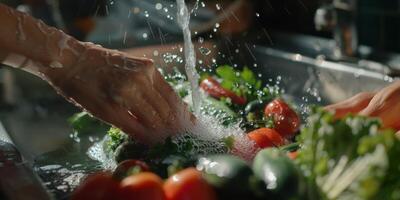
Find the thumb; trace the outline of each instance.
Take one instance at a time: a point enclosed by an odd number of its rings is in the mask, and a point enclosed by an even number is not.
[[[329,105],[325,107],[326,110],[334,112],[336,118],[340,118],[344,116],[349,113],[357,113],[364,109],[366,107],[367,107],[372,98],[374,97],[375,93],[373,92],[362,92],[346,100],[339,102],[335,104]]]

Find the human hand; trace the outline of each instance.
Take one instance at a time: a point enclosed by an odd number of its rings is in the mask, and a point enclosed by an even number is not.
[[[400,130],[400,81],[398,81],[381,90],[373,97],[366,108],[359,112],[360,115],[370,116],[373,117],[377,117],[381,119],[384,127],[391,128],[396,130]]]
[[[396,130],[400,130],[400,81],[397,81],[376,93],[372,92],[367,92],[361,93],[349,99],[342,102],[324,107],[328,110],[335,112],[335,116],[339,118],[342,117],[348,113],[360,114],[365,116],[376,117],[381,119],[383,126],[387,128],[392,128]]]
[[[84,44],[85,49],[73,65],[56,68],[46,68],[42,72],[46,78],[58,92],[75,104],[85,109],[97,117],[121,129],[125,132],[132,135],[136,140],[149,145],[161,142],[167,137],[181,132],[187,124],[194,122],[194,117],[188,110],[187,106],[183,103],[159,72],[154,66],[150,59],[131,57],[124,53],[107,49],[91,44]]]

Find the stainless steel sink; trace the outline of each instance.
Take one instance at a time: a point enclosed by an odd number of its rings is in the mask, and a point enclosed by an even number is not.
[[[394,79],[384,74],[372,70],[364,69],[353,63],[344,63],[324,60],[322,56],[311,57],[310,54],[299,54],[299,49],[291,51],[276,46],[273,48],[255,43],[254,48],[249,48],[249,45],[241,46],[246,50],[241,50],[236,58],[228,59],[222,57],[218,59],[218,64],[234,64],[252,66],[256,66],[254,69],[267,84],[279,83],[279,85],[301,109],[302,113],[306,111],[306,106],[310,104],[324,105],[342,100],[362,91],[378,90],[390,83]],[[88,136],[77,143],[69,136],[72,132],[66,121],[68,116],[76,110],[64,100],[57,99],[51,105],[47,104],[40,105],[40,97],[35,97],[33,101],[26,101],[23,105],[13,112],[4,114],[2,119],[11,138],[28,162],[35,163],[35,169],[59,200],[65,198],[68,193],[76,184],[78,179],[84,174],[98,168],[98,165],[87,157],[86,152],[91,142],[100,136]],[[73,187],[65,187],[66,182],[52,180],[65,179],[66,173],[68,178],[75,180]],[[37,88],[29,84],[29,90],[42,90],[51,91],[49,86],[41,86]],[[43,170],[45,166],[58,167],[50,171]],[[65,167],[69,169],[69,174],[64,171]],[[95,167],[84,167],[90,165]],[[50,97],[54,95],[45,95]]]
[[[281,86],[288,94],[301,99],[306,104],[315,104],[324,105],[336,102],[348,98],[361,91],[372,91],[382,88],[394,80],[394,79],[386,75],[376,72],[364,69],[352,64],[337,63],[325,60],[321,57],[313,58],[294,53],[290,53],[270,48],[261,47],[257,47],[253,53],[256,58],[257,69],[262,75],[264,80],[273,80],[272,82],[280,81],[276,79],[281,79]]]

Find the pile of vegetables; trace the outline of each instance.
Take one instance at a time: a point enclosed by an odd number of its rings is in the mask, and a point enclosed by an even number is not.
[[[299,151],[296,161],[308,181],[308,199],[400,199],[400,160],[397,156],[400,155],[400,141],[395,135],[394,131],[381,129],[381,125],[378,119],[350,115],[339,120],[335,119],[333,114],[325,111],[320,108],[315,108],[312,115],[308,119],[308,124],[303,130],[297,141],[303,146]]]
[[[247,136],[258,149],[253,161],[246,161],[231,154],[235,138],[225,138],[208,145],[219,147],[215,151],[202,154],[195,150],[195,144],[211,143],[189,135],[186,140],[176,140],[169,138],[163,143],[152,147],[148,147],[138,143],[117,128],[105,126],[85,113],[74,115],[70,121],[78,135],[90,131],[98,131],[103,132],[108,128],[104,149],[119,164],[113,171],[96,174],[88,177],[72,196],[73,200],[90,199],[154,199],[181,200],[186,199],[201,200],[228,199],[308,199],[312,200],[329,199],[400,199],[400,161],[397,157],[400,153],[400,142],[395,136],[393,131],[382,129],[379,120],[365,117],[350,115],[342,119],[335,119],[333,114],[317,107],[312,110],[306,124],[300,131],[300,118],[290,106],[279,97],[279,90],[270,86],[262,87],[261,81],[257,80],[253,72],[246,68],[240,71],[228,66],[222,66],[216,69],[215,75],[203,74],[200,86],[208,96],[202,106],[202,114],[214,116],[226,126],[239,123],[241,127],[247,131]],[[183,99],[190,97],[190,91],[185,76],[177,72],[164,76]]]

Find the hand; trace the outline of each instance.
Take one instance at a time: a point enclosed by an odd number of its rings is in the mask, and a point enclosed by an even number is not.
[[[4,28],[0,30],[0,61],[11,66],[28,71],[46,80],[61,94],[72,102],[88,111],[98,118],[115,126],[132,135],[136,140],[149,145],[161,142],[167,137],[182,132],[194,123],[194,118],[185,105],[166,82],[154,66],[152,61],[148,59],[131,57],[124,53],[103,48],[92,44],[80,42],[57,29],[50,27],[26,14],[14,10],[0,3],[0,23]]]
[[[380,118],[384,127],[388,128],[392,128],[396,130],[400,130],[400,80],[394,83],[376,93],[372,92],[367,92],[361,93],[349,99],[342,102],[324,107],[328,110],[335,111],[335,116],[339,118],[342,117],[348,113],[351,113]]]
[[[121,52],[111,50],[90,44],[85,44],[85,49],[73,65],[60,68],[47,68],[42,72],[47,80],[56,88],[58,92],[75,104],[85,109],[97,117],[120,128],[125,132],[132,135],[134,139],[149,145],[161,142],[167,137],[180,132],[184,129],[186,124],[193,123],[194,119],[193,115],[191,115],[186,106],[180,99],[154,66],[152,61],[148,59],[131,57]]]
[[[337,118],[341,118],[350,113],[355,114],[356,114],[368,106],[369,103],[376,93],[374,92],[363,92],[343,101],[339,102],[338,103],[326,106],[325,109],[330,111],[335,112],[335,117]]]
[[[367,107],[360,111],[359,114],[367,116],[377,117],[381,119],[384,127],[392,128],[396,130],[400,130],[400,81],[398,81],[381,90],[373,97]]]

